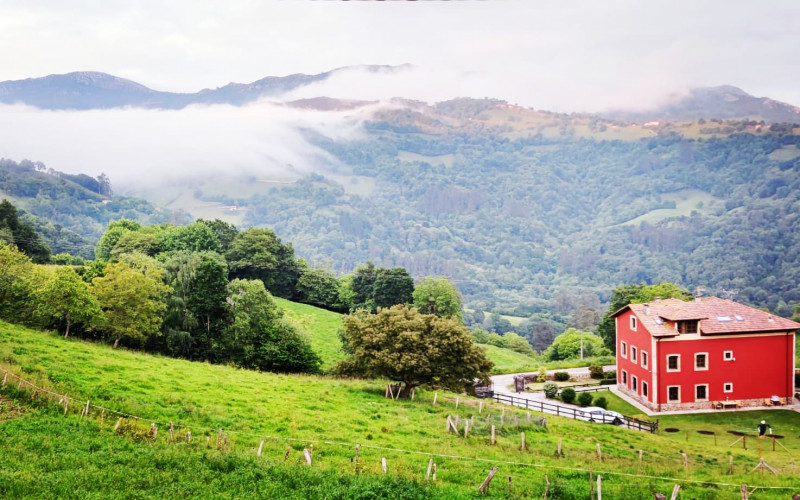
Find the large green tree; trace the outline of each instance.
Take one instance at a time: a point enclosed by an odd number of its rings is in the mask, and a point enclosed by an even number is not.
[[[616,336],[615,323],[611,315],[626,305],[651,301],[657,298],[677,298],[683,300],[689,300],[693,297],[690,292],[677,284],[664,282],[652,285],[643,284],[618,286],[613,290],[608,310],[597,328],[598,334],[603,340],[606,347],[610,349],[612,353],[616,353]]]
[[[64,338],[69,336],[71,326],[76,322],[90,326],[102,317],[102,312],[96,298],[91,294],[89,285],[81,279],[72,267],[58,267],[39,293],[38,308],[40,316],[64,323],[65,329]]]
[[[583,356],[588,357],[609,354],[609,351],[603,347],[603,341],[600,337],[589,332],[580,331],[573,328],[569,328],[563,333],[555,338],[552,344],[547,348],[543,354],[545,359],[553,361],[572,359],[578,359],[581,355],[581,342],[583,345]]]
[[[280,297],[290,298],[294,296],[299,275],[299,269],[294,258],[294,251],[291,244],[283,244],[272,230],[264,228],[252,228],[236,234],[226,255],[228,261],[231,278],[246,279],[260,279],[268,291]]]
[[[7,200],[3,199],[0,203],[0,239],[6,242],[15,244],[19,250],[26,254],[36,263],[44,263],[48,262],[50,255],[50,249],[33,227],[20,220],[17,208]]]
[[[380,309],[377,314],[360,313],[344,316],[342,335],[346,350],[351,356],[338,366],[341,371],[373,377],[384,377],[405,383],[400,396],[409,397],[412,389],[421,385],[431,385],[458,391],[472,385],[476,379],[487,380],[493,363],[487,359],[483,349],[473,344],[469,331],[457,320],[422,314],[414,308],[398,305],[390,308]]]
[[[414,282],[407,270],[401,267],[388,269],[378,268],[375,277],[375,281],[373,287],[373,298],[376,307],[385,308],[400,304],[411,304],[413,300]]]
[[[415,288],[413,294],[413,302],[415,307],[423,314],[434,314],[440,317],[452,318],[462,321],[462,303],[461,296],[457,288],[451,281],[444,277],[425,277]]]
[[[225,356],[243,367],[278,372],[318,372],[321,361],[311,348],[309,343],[290,325],[282,319],[282,313],[261,281],[234,279],[228,286],[228,301],[231,321],[222,341]]]
[[[166,308],[165,300],[172,289],[162,281],[162,272],[156,267],[135,267],[123,262],[107,264],[103,276],[94,278],[92,290],[105,316],[98,327],[113,340],[115,348],[121,339],[145,340],[152,335],[158,335]]]
[[[343,309],[340,299],[340,293],[339,282],[335,275],[328,271],[320,269],[315,269],[302,266],[302,270],[297,283],[297,290],[298,298],[301,302],[332,310],[338,311]]]
[[[43,282],[41,270],[33,264],[30,257],[26,255],[12,245],[0,240],[0,317],[10,321],[26,323],[34,319],[34,315],[36,308],[36,291]]]

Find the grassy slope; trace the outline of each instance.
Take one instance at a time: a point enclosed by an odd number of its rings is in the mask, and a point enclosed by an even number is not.
[[[489,446],[485,416],[490,413],[498,424],[500,409],[494,404],[478,416],[473,401],[464,397],[458,410],[451,401],[455,396],[440,392],[438,406],[431,405],[433,394],[420,391],[416,401],[390,401],[384,398],[382,382],[268,374],[152,356],[74,340],[0,323],[0,364],[70,396],[144,417],[143,423],[172,421],[191,426],[196,446],[168,447],[163,423],[156,444],[134,444],[120,437],[118,441],[89,439],[96,426],[79,423],[77,417],[64,417],[65,423],[56,423],[58,412],[45,409],[1,425],[0,454],[16,467],[0,469],[0,485],[3,490],[36,496],[33,483],[47,470],[46,485],[55,492],[69,484],[82,484],[100,496],[127,466],[139,460],[154,477],[122,482],[132,495],[180,496],[195,483],[194,474],[215,476],[220,487],[230,484],[234,491],[258,490],[265,474],[284,485],[303,479],[282,478],[269,457],[282,457],[287,444],[298,450],[313,441],[315,466],[323,474],[348,474],[354,443],[362,443],[361,459],[365,472],[378,474],[380,457],[386,457],[394,477],[419,479],[427,466],[428,455],[374,448],[379,447],[542,465],[637,473],[636,449],[646,449],[646,462],[637,472],[696,480],[789,486],[798,482],[791,476],[749,476],[745,474],[757,461],[757,452],[725,447],[709,448],[707,439],[685,441],[673,435],[657,436],[548,416],[549,432],[539,432],[537,428],[500,428],[498,446]],[[500,479],[512,474],[517,493],[541,496],[546,472],[552,484],[550,496],[585,496],[586,473],[500,463]],[[471,493],[485,475],[490,463],[438,456],[437,492],[449,497]],[[643,498],[672,489],[669,483],[605,474],[604,489],[611,498]],[[770,421],[780,422],[785,444],[795,457],[800,450],[796,436],[800,428],[800,415],[792,412],[770,412]],[[468,439],[443,434],[443,425],[446,414],[479,418]],[[204,436],[220,426],[229,432],[230,459],[204,446]],[[749,428],[761,415],[740,413],[704,415],[703,420]],[[721,490],[685,483],[683,491],[697,498],[717,498]],[[769,464],[791,471],[790,453],[765,451]],[[115,466],[86,471],[82,468],[90,451]],[[263,464],[252,459],[259,441],[267,435]],[[737,475],[724,476],[729,452],[736,456]],[[552,457],[557,439],[563,437],[566,459]],[[527,431],[529,451],[518,450],[518,431]],[[685,473],[680,463],[680,451],[688,453],[693,466]],[[596,443],[601,442],[605,459],[601,465],[593,458]],[[180,463],[187,476],[164,472]],[[309,483],[324,484],[324,476],[314,476]],[[494,486],[494,495],[504,495],[504,486]],[[299,464],[299,451],[294,451],[290,463]],[[511,412],[506,412],[506,423],[513,422]],[[78,453],[73,460],[61,454]],[[106,431],[110,431],[111,419],[106,420]],[[106,458],[112,448],[119,452]],[[772,497],[765,489],[761,497]],[[14,383],[5,389],[14,392]]]
[[[541,363],[535,359],[517,352],[487,344],[479,345],[486,350],[487,357],[495,363],[493,373],[501,374],[504,373],[515,373],[533,371],[537,371]]]
[[[275,297],[276,303],[285,311],[285,317],[289,319],[303,331],[307,333],[313,349],[323,360],[322,370],[327,370],[343,358],[344,354],[341,350],[342,345],[338,335],[338,331],[341,325],[341,315],[337,313],[304,304],[297,303]]]

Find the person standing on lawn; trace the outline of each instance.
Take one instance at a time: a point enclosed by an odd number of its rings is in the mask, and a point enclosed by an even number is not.
[[[772,434],[772,430],[770,425],[765,422],[767,421],[763,420],[757,425],[758,435],[759,440],[764,438],[767,431],[768,430],[769,430],[769,434]]]

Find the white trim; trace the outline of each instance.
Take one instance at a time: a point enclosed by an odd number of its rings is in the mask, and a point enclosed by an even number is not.
[[[624,341],[620,341],[620,357],[624,359],[627,359],[627,354],[628,348],[627,350],[628,344]]]
[[[635,314],[631,313],[630,318],[630,329],[633,331],[637,331],[638,323],[638,319]]]
[[[668,386],[666,387],[667,399],[667,403],[671,403],[675,402],[679,403],[682,402],[681,397],[681,386],[679,385],[671,385],[673,386]],[[672,388],[677,388],[678,394],[678,396],[676,400],[674,400],[670,399],[670,389]]]
[[[697,402],[702,402],[709,401],[709,391],[708,384],[695,384],[694,395],[694,401]],[[697,388],[702,386],[705,387],[705,398],[697,398]]]
[[[639,355],[641,366],[646,369],[648,368],[648,364],[649,362],[648,357],[648,352],[646,351],[640,350]]]
[[[733,356],[733,351],[731,350],[725,350],[727,351],[723,351],[723,360],[726,361],[734,361],[735,359]]]
[[[731,382],[727,382],[723,384],[723,392],[726,393],[732,393],[733,391],[733,383]],[[730,386],[730,389],[728,389],[728,386]]]
[[[636,346],[630,346],[630,361],[634,364],[638,362],[638,356],[637,358],[638,350]]]
[[[651,360],[652,369],[651,367],[653,392],[652,401],[657,404],[658,400],[658,366],[658,358],[657,343],[655,338],[651,336],[651,344],[652,362]]]
[[[695,352],[694,355],[694,371],[708,371],[710,363],[709,354],[708,352]],[[697,362],[698,356],[702,356],[701,355],[705,357],[705,367],[698,367]]]
[[[681,371],[681,355],[679,354],[668,354],[666,357],[666,372],[671,373],[676,373]],[[669,368],[669,358],[671,357],[673,356],[677,357],[677,369],[673,369]]]

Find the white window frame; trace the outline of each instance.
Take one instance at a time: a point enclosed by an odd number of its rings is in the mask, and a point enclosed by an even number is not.
[[[726,361],[730,361],[734,360],[733,353],[733,351],[732,350],[728,350],[723,352],[723,360]]]
[[[630,317],[630,329],[633,331],[637,331],[638,321],[638,320],[636,316],[632,314]]]
[[[637,351],[638,353],[637,347],[631,345],[630,350],[630,361],[633,363],[637,363]]]
[[[627,344],[625,341],[621,341],[620,348],[620,357],[627,359]]]
[[[649,397],[649,386],[647,382],[646,381],[642,381],[640,385],[641,385],[641,393],[643,397]]]
[[[623,370],[621,371],[622,375],[622,382],[627,388],[628,382],[628,374],[626,370]]]
[[[647,351],[641,350],[639,354],[639,355],[641,362],[641,366],[646,369],[648,368],[648,363],[649,363],[648,359],[648,355]]]
[[[695,395],[695,399],[694,397],[695,402],[705,402],[709,401],[709,389],[708,384],[695,384],[695,391],[694,389]],[[705,387],[705,398],[699,399],[697,397],[697,391],[700,386]]]
[[[635,375],[631,375],[631,388],[638,396],[639,392],[639,386],[638,379]]]
[[[707,371],[709,370],[710,360],[708,353],[709,352],[699,352],[694,354],[694,370],[697,371]],[[698,356],[702,356],[700,355],[705,356],[705,367],[700,367],[700,369],[697,365],[697,362]]]
[[[668,354],[666,357],[666,372],[680,372],[681,370],[681,355],[679,354]],[[673,356],[677,358],[677,369],[670,369],[669,366],[669,358]]]
[[[669,403],[676,403],[674,402],[680,403],[681,401],[681,386],[677,385],[673,385],[675,386],[668,386],[666,387],[667,391],[666,391],[668,402]],[[672,388],[676,388],[677,390],[677,399],[670,399],[670,389]]]
[[[733,393],[733,383],[731,382],[727,382],[723,384],[723,389],[724,393]]]

